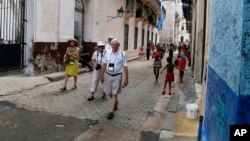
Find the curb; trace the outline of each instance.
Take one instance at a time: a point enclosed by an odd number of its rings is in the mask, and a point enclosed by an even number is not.
[[[128,62],[137,60],[138,59],[139,59],[138,55],[137,57],[134,57],[130,58],[127,60]]]
[[[53,82],[58,81],[64,79],[65,75],[65,73],[63,72],[57,72],[59,73],[55,73],[44,75],[44,77],[46,77],[49,81]],[[90,70],[85,68],[80,68],[78,74],[82,74],[85,73],[90,72]],[[129,58],[128,61],[129,62],[139,59],[139,57],[131,57],[133,58]]]
[[[54,73],[46,75],[43,76],[46,77],[49,81],[53,82],[58,81],[64,79],[65,75],[65,72],[57,72],[59,73]],[[80,68],[78,74],[81,74],[85,73],[90,72],[90,70],[85,68]]]

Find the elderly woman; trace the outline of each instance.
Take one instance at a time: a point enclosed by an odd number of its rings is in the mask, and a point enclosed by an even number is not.
[[[158,82],[159,75],[159,71],[162,66],[162,61],[161,63],[162,55],[162,51],[161,53],[160,48],[158,45],[156,49],[153,53],[152,59],[153,57],[155,59],[153,64],[155,77],[156,82]]]
[[[90,101],[94,100],[94,95],[97,91],[98,86],[100,78],[101,68],[101,67],[104,57],[105,54],[104,53],[105,44],[103,44],[100,40],[97,45],[97,49],[93,54],[92,59],[92,63],[95,69],[94,69],[92,81],[91,87],[90,92],[91,90],[91,97],[88,98],[88,101]],[[105,98],[105,93],[103,92],[102,98]]]
[[[74,78],[74,84],[71,90],[77,89],[77,84],[76,86],[78,73],[79,63],[79,53],[80,53],[77,40],[72,38],[68,40],[68,47],[64,56],[64,63],[66,63],[65,76],[64,82],[64,86],[59,90],[64,91],[66,90],[66,87],[69,76],[73,76]]]

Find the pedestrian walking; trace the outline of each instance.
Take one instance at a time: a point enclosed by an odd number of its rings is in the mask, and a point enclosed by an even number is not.
[[[153,57],[154,59],[154,63],[153,63],[155,78],[156,82],[158,82],[159,75],[159,71],[162,66],[162,61],[161,63],[162,55],[162,51],[161,53],[160,49],[158,45],[156,49],[153,53],[152,59]]]
[[[150,41],[147,45],[147,52],[146,50],[147,60],[151,59],[150,58],[150,53],[151,49],[151,45]]]
[[[117,109],[118,103],[118,94],[122,93],[121,92],[122,84],[122,72],[124,72],[125,77],[123,86],[125,87],[128,83],[128,69],[127,58],[125,52],[120,49],[119,50],[119,45],[120,45],[117,39],[113,39],[111,42],[112,50],[106,52],[105,57],[103,61],[103,65],[101,75],[101,82],[104,83],[104,86],[106,94],[110,94],[109,95],[112,101],[112,108],[107,117],[107,119],[113,119],[114,115],[114,111],[118,110]],[[105,75],[105,79],[104,77]]]
[[[169,87],[169,95],[171,95],[171,84],[174,80],[174,68],[178,68],[177,69],[179,68],[172,63],[172,59],[173,58],[169,57],[167,59],[168,64],[164,65],[166,66],[161,70],[161,75],[162,73],[166,68],[167,70],[167,72],[165,76],[164,87],[162,93],[162,95],[165,95],[167,83],[168,83]]]
[[[144,61],[145,57],[144,59],[145,55],[144,57],[145,53],[144,48],[142,45],[139,49],[139,59],[142,60],[143,59]]]
[[[169,51],[169,57],[172,58],[173,58],[173,44],[170,44]]]
[[[105,47],[105,52],[109,50],[112,50],[111,43],[111,42],[114,37],[113,36],[109,36],[108,38],[108,42]]]
[[[185,46],[181,46],[179,50],[178,61],[179,71],[180,83],[184,82],[183,81],[184,72],[186,65],[186,59],[187,57],[185,53]]]
[[[166,52],[166,48],[167,48],[165,43],[164,43],[161,48],[162,54],[162,58],[164,58]]]
[[[93,54],[92,59],[92,63],[95,69],[94,69],[92,81],[91,86],[91,90],[90,88],[91,93],[91,97],[88,98],[88,101],[90,101],[94,100],[94,96],[97,91],[98,85],[99,85],[101,69],[102,64],[104,57],[105,53],[104,55],[104,50],[105,44],[102,43],[104,42],[99,41],[97,44],[97,49]],[[106,97],[105,92],[103,92],[102,97],[104,99]]]
[[[71,39],[69,39],[68,42],[69,47],[68,47],[64,56],[64,62],[66,65],[65,73],[64,86],[59,90],[64,91],[66,90],[66,87],[69,76],[73,76],[74,78],[74,84],[71,90],[77,89],[77,80],[79,64],[79,53],[80,53],[77,40],[73,38]]]

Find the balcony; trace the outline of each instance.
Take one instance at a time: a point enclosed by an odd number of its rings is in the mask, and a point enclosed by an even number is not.
[[[152,10],[153,10],[153,12],[157,14],[159,17],[161,14],[161,5],[160,0],[142,0],[143,4],[147,6]],[[162,7],[163,13],[164,19],[166,15],[166,11],[164,7]]]

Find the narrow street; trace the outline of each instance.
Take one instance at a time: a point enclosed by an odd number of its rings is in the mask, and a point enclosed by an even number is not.
[[[122,90],[122,94],[119,97],[119,102],[118,109],[113,120],[107,120],[106,116],[110,109],[111,105],[109,99],[101,100],[102,86],[101,84],[99,88],[99,95],[97,94],[94,101],[89,102],[87,99],[90,95],[89,91],[92,77],[92,73],[86,73],[79,76],[78,85],[78,89],[73,91],[69,90],[65,92],[60,92],[59,89],[62,85],[63,81],[54,82],[46,85],[35,88],[13,96],[6,96],[2,102],[0,102],[0,123],[1,141],[12,140],[38,141],[42,140],[51,141],[98,141],[102,140],[117,141],[135,141],[140,140],[149,141],[158,140],[160,132],[162,128],[162,122],[164,119],[168,104],[177,108],[178,102],[178,98],[174,104],[169,104],[172,97],[167,96],[161,96],[161,92],[163,87],[163,79],[165,75],[160,75],[159,83],[155,83],[152,67],[152,60],[148,61],[144,60],[138,60],[129,63],[129,85]],[[70,88],[72,84],[72,77],[69,81],[68,88]],[[176,75],[176,81],[178,80]]]

